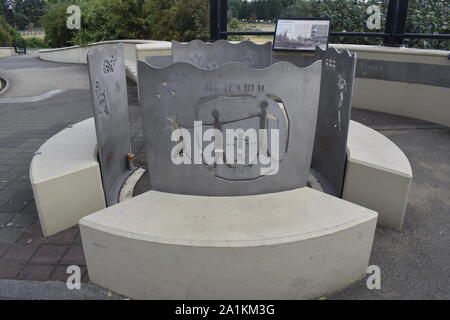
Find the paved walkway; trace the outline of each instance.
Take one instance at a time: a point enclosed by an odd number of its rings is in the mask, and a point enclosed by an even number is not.
[[[99,295],[91,295],[90,291],[69,294],[61,284],[34,281],[67,280],[66,267],[73,264],[82,266],[84,283],[88,281],[78,226],[46,239],[42,236],[28,175],[29,165],[33,154],[43,142],[67,126],[92,116],[86,66],[59,64],[40,61],[35,56],[0,58],[0,76],[17,76],[17,70],[11,66],[20,67],[23,62],[27,70],[15,83],[20,90],[10,88],[10,96],[0,96],[0,279],[12,279],[6,282],[0,280],[0,298],[58,297],[65,298],[108,298],[101,290]],[[380,266],[382,274],[382,290],[371,291],[366,288],[364,280],[330,297],[338,299],[450,299],[450,191],[450,129],[411,119],[358,110],[353,110],[352,118],[375,128],[395,142],[410,159],[414,176],[404,229],[401,233],[381,228],[377,229],[370,263]],[[145,165],[142,131],[140,121],[140,109],[137,105],[136,88],[129,84],[130,121],[133,151],[138,154],[138,163]],[[21,79],[28,76],[44,83],[40,86],[41,90],[33,93],[39,95],[52,90],[64,90],[49,98],[35,102],[10,102],[2,103],[1,99],[30,97],[28,80],[22,83]],[[43,69],[47,78],[41,78]],[[96,287],[86,286],[86,291]],[[73,73],[67,73],[68,67]],[[26,280],[21,282],[12,280]]]
[[[87,67],[73,64],[49,63],[38,59],[38,52],[32,51],[25,56],[17,56],[0,59],[0,77],[8,78],[9,88],[4,94],[0,96],[1,99],[6,98],[29,97],[42,95],[52,90],[59,89],[89,89],[88,77],[86,72]]]
[[[0,97],[0,279],[35,280],[43,281],[50,280],[66,281],[67,277],[66,271],[67,265],[81,265],[84,283],[88,280],[78,226],[45,239],[42,235],[29,178],[29,166],[34,152],[49,138],[69,125],[92,117],[87,67],[82,65],[72,65],[44,62],[33,55],[19,56],[0,59],[0,75],[8,79],[12,77],[14,81],[6,93]],[[130,116],[134,150],[138,153],[143,146],[142,132],[140,128],[139,111],[136,105],[137,99],[136,88],[130,86]],[[60,92],[50,98],[34,102],[10,102],[16,99],[25,97],[30,98],[34,94],[41,95],[55,90]],[[28,90],[32,84],[37,84],[38,89]]]

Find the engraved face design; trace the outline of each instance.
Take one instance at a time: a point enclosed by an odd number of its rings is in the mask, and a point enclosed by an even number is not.
[[[248,181],[265,178],[261,173],[261,163],[257,161],[262,157],[279,162],[287,151],[288,135],[288,118],[281,101],[276,101],[276,98],[267,96],[259,97],[243,96],[223,97],[212,97],[206,101],[198,101],[196,108],[195,120],[202,123],[200,136],[194,129],[191,123],[184,123],[183,119],[174,114],[165,118],[168,122],[165,128],[174,131],[181,128],[185,129],[189,132],[188,136],[196,138],[196,143],[185,145],[182,152],[189,158],[193,158],[191,151],[192,145],[197,146],[201,149],[201,154],[205,155],[204,151],[212,142],[204,140],[203,133],[212,128],[221,132],[219,140],[216,136],[213,142],[214,146],[215,162],[211,164],[206,159],[202,158],[204,166],[208,167],[218,179],[229,181]],[[174,143],[187,142],[190,138],[179,135]],[[232,161],[228,158],[230,149],[233,149]],[[272,137],[272,128],[278,132],[277,136]],[[237,133],[229,137],[230,132]],[[276,143],[272,143],[274,139],[277,139]],[[275,147],[280,150],[271,150]]]

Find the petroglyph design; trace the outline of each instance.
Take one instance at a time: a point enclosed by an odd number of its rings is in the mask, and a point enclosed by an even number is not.
[[[111,116],[108,106],[106,94],[106,90],[105,89],[101,87],[100,83],[96,80],[95,87],[95,93],[96,99],[97,113],[102,116],[102,115],[106,116],[110,118]]]
[[[347,82],[340,74],[338,75],[339,79],[337,85],[339,89],[338,104],[338,127],[339,131],[342,131],[342,112],[344,100],[344,95],[347,88]]]
[[[116,57],[112,56],[104,60],[103,65],[103,73],[106,74],[112,72],[116,71],[115,70],[117,59]]]

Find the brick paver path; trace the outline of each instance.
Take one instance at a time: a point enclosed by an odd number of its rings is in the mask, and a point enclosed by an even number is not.
[[[89,89],[68,89],[52,98],[32,103],[1,103],[2,96],[0,96],[0,279],[41,280],[59,280],[64,282],[67,278],[66,269],[68,265],[80,265],[83,273],[83,280],[87,281],[87,275],[81,242],[79,228],[75,227],[45,239],[42,235],[29,178],[29,166],[34,152],[49,138],[69,125],[79,122],[92,116]],[[58,64],[40,61],[35,57],[22,56],[0,59],[0,73],[7,77],[12,64],[19,68],[23,63],[29,71],[34,65],[37,75],[44,69],[46,78],[39,80],[51,82],[55,79],[47,77],[53,73],[58,80],[53,84],[54,89],[61,89],[58,82],[65,77],[70,80],[71,74],[64,75],[70,65],[71,70],[77,68],[77,75],[84,71],[87,77],[80,81],[88,81],[87,67],[82,65],[74,65]],[[141,159],[143,142],[137,98],[136,90],[131,84],[129,89],[130,119],[133,149]],[[20,85],[17,78],[11,86]],[[24,87],[23,97],[29,97]],[[86,86],[77,82],[76,87]],[[53,85],[45,84],[49,87]]]

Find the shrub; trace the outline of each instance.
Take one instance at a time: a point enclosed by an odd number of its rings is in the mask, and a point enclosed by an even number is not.
[[[6,31],[2,25],[0,25],[0,47],[8,47],[12,45],[12,38],[10,34]]]
[[[22,39],[22,38],[18,32],[11,26],[7,23],[6,19],[2,16],[0,16],[0,46],[6,47],[13,46],[23,40]]]
[[[66,23],[68,16],[66,12],[69,5],[74,4],[79,4],[81,1],[74,1],[68,2],[60,0],[60,1],[53,3],[49,3],[46,10],[46,14],[42,17],[42,21],[45,31],[45,40],[50,47],[63,47],[71,45],[71,41],[74,35],[75,31],[67,29]]]
[[[43,48],[47,48],[49,47],[46,41],[43,39],[36,37],[30,37],[24,39],[26,44],[26,47],[29,48],[36,48],[34,49]]]
[[[85,45],[92,42],[121,39],[147,39],[188,41],[196,38],[205,39],[209,38],[209,0],[77,0],[68,2],[64,0],[55,0],[54,3],[48,5],[46,13],[42,20],[46,34],[46,39],[51,47],[59,47],[71,45]],[[67,16],[66,11],[69,4],[79,5],[81,10],[81,30],[67,30],[66,25]]]

